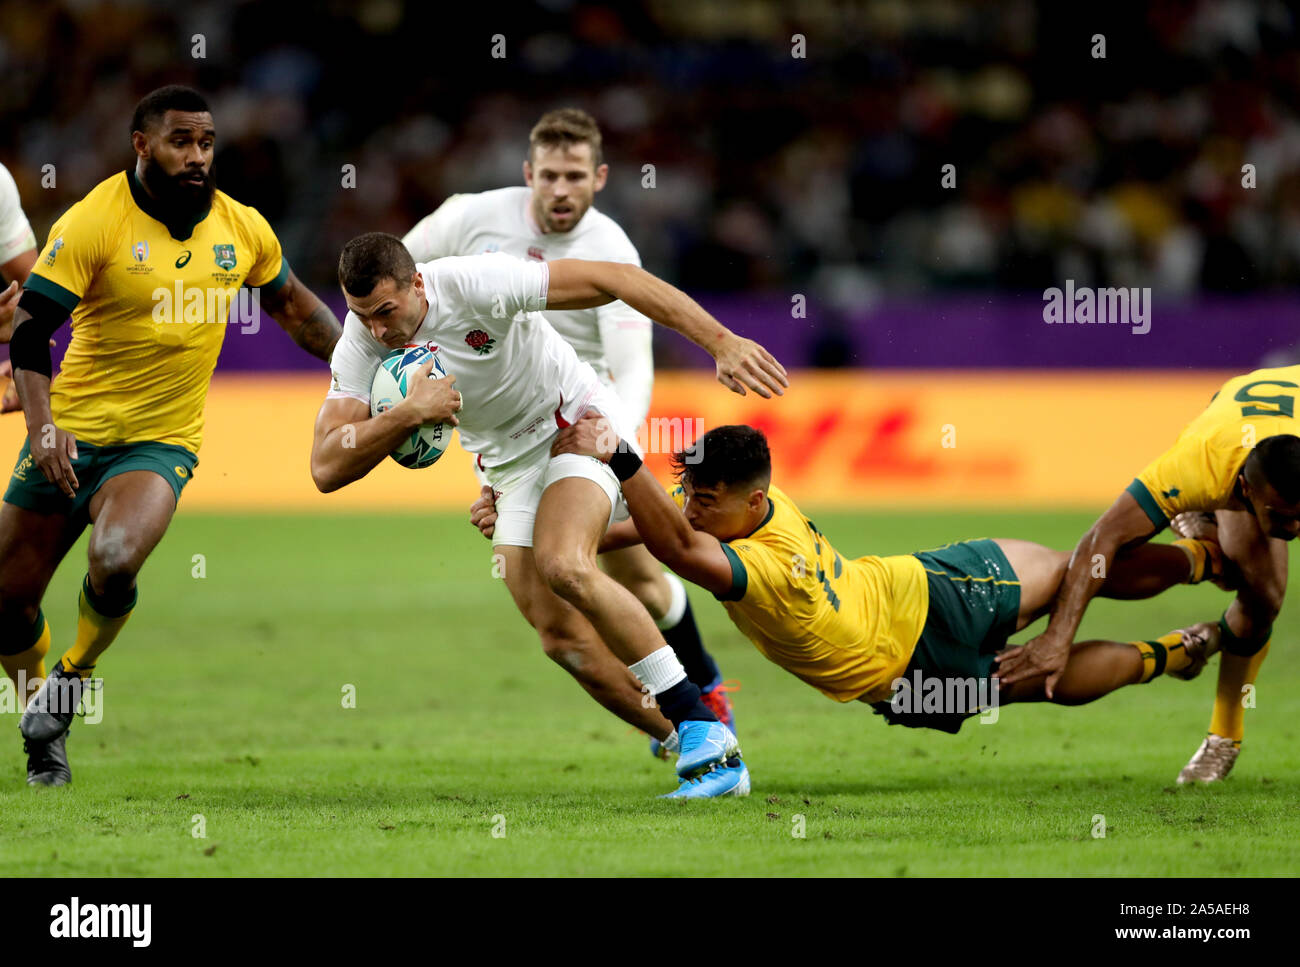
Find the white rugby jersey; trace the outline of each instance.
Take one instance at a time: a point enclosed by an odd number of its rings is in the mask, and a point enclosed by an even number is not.
[[[519,186],[477,193],[452,195],[437,210],[420,221],[402,240],[417,262],[428,262],[441,257],[499,251],[522,258],[547,261],[568,258],[641,264],[638,253],[620,226],[593,206],[568,233],[543,233],[533,219],[530,188]],[[609,383],[624,402],[628,417],[642,423],[648,411],[653,380],[652,321],[619,300],[604,306],[583,310],[547,311],[545,316],[558,333]]]
[[[24,252],[37,247],[33,231],[22,209],[16,184],[11,174],[4,165],[0,163],[0,264],[7,262]]]
[[[424,279],[429,311],[410,342],[436,347],[446,372],[456,376],[455,388],[462,394],[463,408],[457,414],[462,447],[478,456],[483,468],[495,468],[548,447],[558,428],[557,415],[568,424],[577,420],[601,384],[596,373],[538,312],[545,307],[549,274],[547,264],[497,253],[441,259],[416,265]],[[328,398],[349,397],[369,403],[371,383],[381,361],[391,350],[375,338],[355,314],[349,311],[331,359],[332,383]]]

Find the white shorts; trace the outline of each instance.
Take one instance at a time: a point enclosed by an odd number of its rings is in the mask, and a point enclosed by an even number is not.
[[[482,478],[496,493],[497,520],[492,541],[493,545],[532,547],[536,512],[543,492],[558,480],[574,477],[590,480],[601,488],[609,504],[609,514],[606,526],[628,518],[629,512],[622,496],[620,483],[607,464],[592,457],[569,454],[551,457],[549,452],[551,437],[535,460],[518,467],[482,469]],[[623,425],[621,400],[603,386],[594,396],[589,406],[607,417],[623,439],[635,446],[635,432]]]

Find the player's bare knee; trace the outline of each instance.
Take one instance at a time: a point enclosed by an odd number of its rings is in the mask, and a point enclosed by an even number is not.
[[[592,596],[599,571],[593,562],[576,555],[558,555],[538,560],[538,566],[544,580],[555,594],[581,610]]]
[[[587,665],[585,643],[563,626],[541,626],[538,631],[544,653],[548,658],[563,668],[572,675],[579,676]]]
[[[125,534],[115,533],[101,536],[98,540],[92,541],[89,551],[89,571],[92,585],[101,593],[130,589],[143,562],[143,557],[135,543]]]

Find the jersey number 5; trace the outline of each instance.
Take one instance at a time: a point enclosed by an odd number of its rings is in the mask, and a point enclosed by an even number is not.
[[[1284,381],[1257,381],[1242,387],[1234,396],[1234,401],[1251,404],[1269,404],[1272,408],[1265,408],[1258,405],[1242,406],[1241,416],[1285,416],[1290,418],[1295,416],[1295,394],[1268,396],[1253,395],[1250,391],[1257,387],[1265,386],[1282,387],[1295,389],[1300,388],[1300,384]]]

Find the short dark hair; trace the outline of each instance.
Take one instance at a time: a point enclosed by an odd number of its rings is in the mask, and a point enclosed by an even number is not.
[[[585,143],[590,145],[593,167],[599,167],[602,162],[602,136],[599,126],[592,116],[583,110],[569,107],[553,110],[543,115],[530,132],[529,159],[531,163],[535,149],[539,146],[550,148],[562,146],[566,148],[575,144]]]
[[[167,111],[172,110],[191,112],[210,112],[210,107],[202,95],[194,89],[179,85],[167,85],[151,92],[137,103],[131,122],[131,133],[137,131],[146,132],[164,117]]]
[[[410,282],[415,271],[415,262],[401,240],[389,233],[371,232],[353,238],[343,247],[338,266],[339,281],[347,293],[356,297],[367,297],[382,280],[391,279],[399,283]]]
[[[749,425],[725,425],[709,430],[689,447],[672,456],[672,468],[678,480],[695,488],[711,489],[720,485],[732,489],[739,486],[748,490],[768,488],[771,477],[771,458],[766,436],[759,430]]]
[[[1261,439],[1252,450],[1246,461],[1245,469],[1254,468],[1260,472],[1265,480],[1288,505],[1300,502],[1300,435],[1280,434]]]

